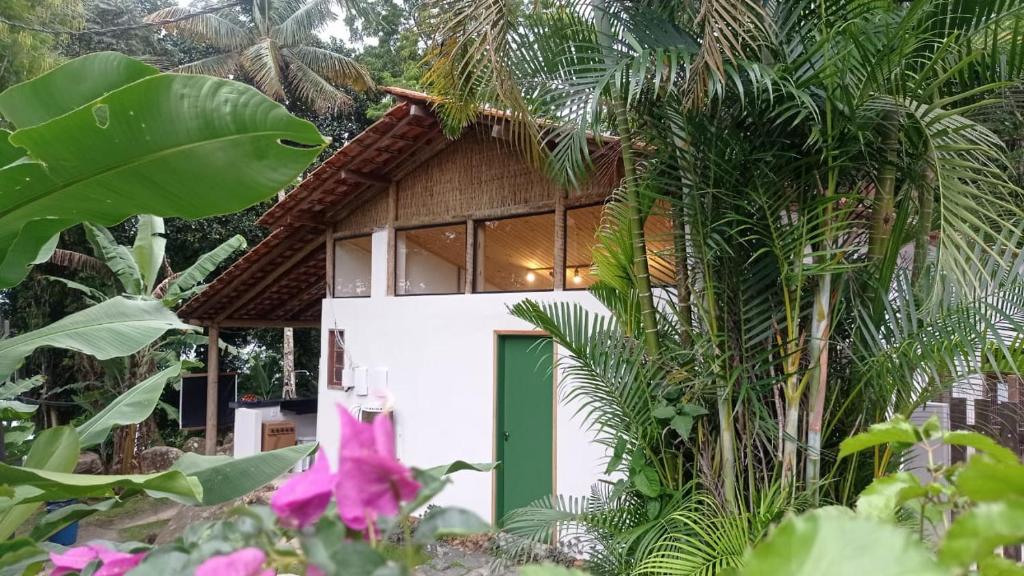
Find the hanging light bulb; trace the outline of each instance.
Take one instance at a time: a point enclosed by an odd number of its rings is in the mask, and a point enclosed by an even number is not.
[[[582,283],[583,279],[580,275],[578,267],[574,269],[573,284],[578,284]]]
[[[532,283],[536,280],[536,276],[534,272],[530,271],[526,274],[526,278],[527,282]]]

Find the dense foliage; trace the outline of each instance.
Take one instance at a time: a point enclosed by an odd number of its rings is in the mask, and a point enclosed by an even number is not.
[[[725,558],[737,558],[787,512],[828,502],[849,503],[879,474],[896,469],[897,461],[874,467],[866,456],[838,459],[840,442],[874,422],[910,413],[971,375],[1002,370],[1016,371],[1016,338],[1024,318],[1024,288],[1020,276],[1022,200],[1005,143],[1019,140],[1009,111],[1023,74],[1020,3],[947,0],[796,2],[518,2],[426,1],[421,19],[431,35],[425,84],[441,98],[446,127],[457,134],[483,104],[508,110],[513,142],[523,153],[571,186],[595,171],[621,169],[620,189],[607,208],[593,265],[600,280],[591,291],[612,312],[609,319],[575,306],[522,302],[512,312],[547,332],[572,355],[563,392],[608,449],[610,484],[599,485],[590,498],[542,501],[507,518],[508,530],[543,540],[555,529],[577,534],[593,548],[591,568],[602,573],[628,573],[658,548],[684,540],[691,555],[708,557],[712,569],[676,568],[676,573],[708,573]],[[672,250],[658,257],[676,262],[673,286],[652,287],[644,222],[652,213],[673,219]],[[609,148],[621,150],[621,166],[593,166],[593,155]]]

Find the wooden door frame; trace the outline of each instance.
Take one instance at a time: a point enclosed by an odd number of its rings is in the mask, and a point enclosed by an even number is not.
[[[501,338],[505,336],[521,336],[544,337],[550,338],[550,334],[541,330],[494,330],[493,335],[493,351],[492,360],[493,364],[492,385],[492,432],[491,437],[492,451],[491,462],[497,462],[499,407],[498,385],[500,376],[499,371],[499,360]],[[558,454],[557,446],[558,430],[558,347],[552,338],[552,465],[551,494],[557,494]],[[497,515],[497,477],[499,471],[496,467],[491,473],[491,509],[492,523],[496,526],[500,520]]]

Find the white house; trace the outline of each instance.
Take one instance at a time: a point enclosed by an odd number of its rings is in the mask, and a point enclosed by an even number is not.
[[[316,170],[301,185],[260,219],[273,232],[185,307],[181,316],[208,327],[214,338],[221,327],[320,326],[322,345],[315,436],[334,455],[340,438],[336,404],[368,418],[387,406],[394,411],[399,459],[422,468],[460,459],[475,462],[502,461],[494,474],[462,474],[443,495],[439,503],[464,506],[494,521],[508,510],[550,493],[583,494],[600,475],[602,450],[574,415],[575,409],[557,402],[557,350],[544,336],[508,313],[509,306],[524,299],[577,302],[597,312],[604,309],[585,289],[590,283],[591,250],[604,203],[620,173],[616,141],[592,142],[597,166],[605,166],[584,189],[562,189],[525,161],[503,136],[508,131],[502,114],[486,112],[456,140],[445,138],[426,95],[392,88],[398,104]],[[651,239],[670,227],[666,219],[652,216],[648,223]],[[654,258],[654,274],[666,280],[672,273],[670,262]]]

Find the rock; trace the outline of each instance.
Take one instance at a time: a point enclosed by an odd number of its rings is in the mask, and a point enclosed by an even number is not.
[[[219,455],[233,456],[233,444],[226,444],[219,446],[216,450],[216,454]]]
[[[184,443],[182,449],[184,452],[188,452],[202,454],[205,447],[205,440],[201,437],[189,437]]]
[[[80,454],[74,470],[75,474],[91,474],[98,475],[104,473],[104,466],[98,454],[86,451]]]
[[[163,471],[168,469],[183,455],[183,451],[176,448],[165,446],[158,446],[147,449],[139,455],[139,467],[141,473],[146,474]]]

